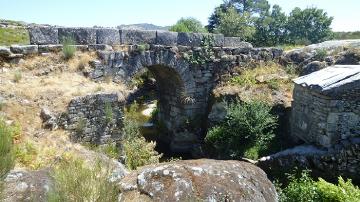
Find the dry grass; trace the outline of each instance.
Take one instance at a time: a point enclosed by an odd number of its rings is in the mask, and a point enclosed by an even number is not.
[[[127,89],[125,85],[117,84],[111,82],[107,83],[98,83],[84,77],[80,70],[88,67],[88,62],[95,57],[94,53],[89,54],[78,52],[73,59],[66,61],[62,60],[60,55],[52,54],[46,57],[42,56],[29,58],[25,58],[25,62],[15,67],[11,67],[7,63],[8,68],[0,72],[0,93],[6,100],[6,105],[2,106],[2,112],[6,119],[18,122],[21,126],[21,137],[17,138],[16,143],[18,150],[18,154],[17,167],[23,167],[33,169],[37,169],[49,165],[65,152],[70,152],[88,155],[88,150],[80,145],[72,143],[68,137],[69,135],[67,131],[61,130],[50,131],[42,129],[42,121],[39,116],[41,107],[48,107],[51,111],[58,112],[65,111],[66,107],[72,98],[101,91],[104,92],[120,92],[127,93]],[[48,66],[55,66],[55,70],[44,76],[37,76],[38,72],[50,67]],[[14,82],[14,73],[21,71],[22,77],[18,82]]]
[[[213,94],[217,97],[221,97],[224,95],[231,95],[238,96],[241,100],[245,101],[249,101],[258,100],[266,102],[272,104],[279,102],[279,99],[286,99],[286,105],[289,105],[292,98],[293,83],[292,83],[291,79],[297,75],[287,73],[283,67],[275,63],[270,62],[266,63],[260,64],[256,67],[252,69],[248,69],[240,71],[238,76],[233,77],[226,83],[221,85],[213,90]]]

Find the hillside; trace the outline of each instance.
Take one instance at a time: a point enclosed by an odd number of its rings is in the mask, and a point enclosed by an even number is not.
[[[168,30],[170,26],[160,26],[152,24],[146,23],[140,23],[138,24],[129,24],[125,25],[123,24],[116,27],[119,29],[123,29],[140,30],[162,30],[166,31]]]

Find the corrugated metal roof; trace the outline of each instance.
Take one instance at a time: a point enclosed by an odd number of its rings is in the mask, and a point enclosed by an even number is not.
[[[342,86],[360,81],[360,65],[337,65],[329,67],[323,69],[301,77],[297,78],[293,80],[295,83],[307,88],[312,89],[325,94],[328,92],[335,90],[339,93],[339,88]]]

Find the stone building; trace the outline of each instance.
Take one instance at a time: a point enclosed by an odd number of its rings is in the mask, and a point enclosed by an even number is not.
[[[346,66],[339,65],[328,67],[319,71],[294,79],[295,85],[293,96],[291,123],[291,131],[293,136],[297,137],[306,142],[326,147],[328,147],[340,141],[351,137],[360,136],[360,65],[348,65]]]

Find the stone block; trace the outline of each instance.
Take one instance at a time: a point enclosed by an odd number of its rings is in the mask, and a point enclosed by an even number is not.
[[[9,47],[0,46],[0,56],[2,56],[6,57],[12,54]]]
[[[92,45],[88,45],[89,52],[90,51],[95,51],[99,50],[106,51],[112,51],[113,49],[110,45],[102,44],[90,44]]]
[[[253,47],[252,44],[244,41],[239,37],[224,37],[224,47],[228,47],[245,48],[251,48]]]
[[[60,52],[61,51],[63,46],[60,44],[51,44],[49,45],[39,45],[38,49],[39,53],[57,52]]]
[[[178,33],[176,32],[161,31],[157,31],[156,40],[156,44],[168,46],[175,46],[177,45],[177,41]]]
[[[58,44],[59,42],[58,33],[58,29],[54,27],[33,27],[28,29],[29,30],[30,44],[36,44],[40,45],[49,44]]]
[[[178,33],[178,39],[177,41],[178,45],[186,46],[197,47],[201,46],[201,43],[204,37],[207,36],[213,36],[214,42],[213,46],[214,45],[216,47],[222,47],[224,44],[224,36],[221,34],[216,34],[198,33]]]
[[[97,44],[117,45],[121,44],[120,43],[120,33],[118,29],[113,29],[107,28],[109,29],[102,28],[104,29],[97,29],[96,32],[97,40]]]
[[[76,51],[80,51],[84,52],[88,50],[88,45],[71,45],[71,47],[75,47]]]
[[[178,32],[177,44],[182,46],[186,46],[199,47],[203,38],[206,35],[202,33],[184,33],[180,32],[179,34]]]
[[[84,45],[92,44],[96,44],[96,29],[92,28],[59,28],[58,31],[59,41],[62,42],[64,38],[69,37],[73,38],[75,44]]]
[[[22,54],[26,55],[31,54],[37,54],[38,52],[38,45],[12,45],[11,47],[10,45],[10,49],[12,53],[18,54]]]
[[[156,42],[156,31],[135,30],[120,30],[121,44],[155,44]]]
[[[225,39],[224,35],[220,34],[213,34],[214,40],[214,46],[216,47],[220,47],[224,46],[224,41]]]

